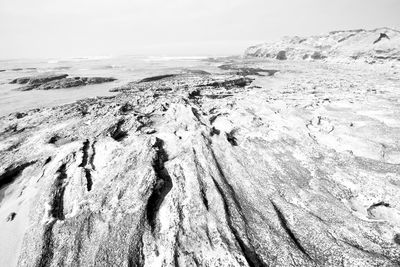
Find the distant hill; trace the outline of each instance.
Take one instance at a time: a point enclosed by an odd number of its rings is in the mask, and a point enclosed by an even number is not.
[[[372,62],[379,60],[400,60],[400,31],[388,28],[379,28],[372,30],[362,30],[332,31],[327,34],[307,37],[283,37],[280,41],[272,43],[266,43],[250,47],[245,52],[245,57],[259,57],[274,58],[282,60],[319,60],[323,59],[334,60],[346,60],[350,59],[361,60]]]

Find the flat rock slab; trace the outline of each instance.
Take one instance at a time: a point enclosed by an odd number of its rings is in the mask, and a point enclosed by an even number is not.
[[[400,160],[399,131],[400,127],[399,80],[385,67],[303,64],[287,61],[277,66],[281,75],[248,79],[242,76],[189,74],[129,83],[118,95],[84,100],[62,106],[21,112],[0,118],[0,234],[8,242],[0,242],[0,266],[39,266],[400,266]],[[253,68],[271,69],[268,63],[258,63]]]
[[[10,82],[12,84],[22,84],[26,85],[21,87],[14,89],[18,91],[41,90],[46,90],[66,88],[84,86],[92,84],[96,84],[115,81],[115,78],[107,77],[68,77],[68,74],[44,74],[36,76],[28,77],[23,77],[15,79]]]
[[[33,76],[29,77],[25,77],[17,78],[11,81],[10,84],[26,84],[37,85],[44,84],[44,83],[56,80],[62,79],[68,76],[68,74],[43,74],[41,75]]]

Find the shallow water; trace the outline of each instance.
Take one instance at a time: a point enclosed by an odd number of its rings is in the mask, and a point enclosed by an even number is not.
[[[72,102],[84,98],[100,96],[107,96],[114,95],[109,90],[117,86],[139,79],[150,76],[171,73],[179,73],[186,69],[199,69],[211,72],[221,72],[218,68],[219,63],[205,60],[205,58],[197,57],[178,58],[164,57],[146,57],[124,56],[126,57],[104,58],[82,58],[59,60],[0,60],[0,70],[5,70],[0,72],[0,116],[7,115],[12,112],[23,111],[31,109],[53,106]],[[114,77],[118,79],[114,82],[88,86],[63,89],[41,91],[37,90],[22,92],[13,90],[21,85],[9,84],[11,80],[19,77],[32,76],[48,72],[55,73],[64,73],[74,76],[90,76]]]

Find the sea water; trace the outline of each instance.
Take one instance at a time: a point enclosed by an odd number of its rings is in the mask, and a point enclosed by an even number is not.
[[[192,70],[204,70],[213,73],[222,71],[218,69],[219,61],[212,60],[208,60],[207,57],[152,57],[125,56],[121,57],[93,57],[62,59],[24,60],[0,60],[0,117],[13,112],[22,112],[30,109],[48,107],[72,102],[81,99],[100,96],[108,96],[116,94],[109,92],[110,89],[136,80],[155,75],[181,73],[187,69]],[[72,88],[49,90],[16,91],[15,89],[21,86],[17,84],[9,84],[13,79],[21,77],[40,75],[45,73],[69,74],[71,76],[92,77],[96,76],[103,77],[113,77],[118,79],[114,82]]]

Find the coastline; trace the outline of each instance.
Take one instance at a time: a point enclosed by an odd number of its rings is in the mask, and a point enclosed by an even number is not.
[[[15,193],[6,195],[1,203],[9,203],[6,210],[0,209],[3,217],[12,210],[16,213],[15,220],[29,220],[29,230],[22,230],[1,217],[0,226],[6,225],[17,235],[8,243],[23,244],[15,254],[0,255],[9,259],[18,257],[18,264],[23,266],[44,261],[83,265],[118,263],[156,265],[163,261],[185,265],[198,261],[204,264],[216,264],[222,260],[225,264],[262,266],[272,255],[278,263],[284,263],[291,254],[303,265],[328,262],[339,264],[345,258],[347,264],[373,262],[377,264],[395,264],[398,248],[394,244],[400,219],[397,183],[400,149],[397,145],[400,111],[398,100],[400,81],[391,65],[361,65],[250,60],[237,62],[229,61],[230,69],[218,74],[185,73],[126,84],[121,92],[109,97],[100,97],[28,112],[18,117],[12,114],[0,118],[2,175],[8,175],[17,182],[7,188]],[[374,252],[367,254],[354,248],[355,242]],[[267,71],[254,74],[258,68]],[[390,205],[377,205],[382,201]],[[253,73],[244,76],[237,73]]]

